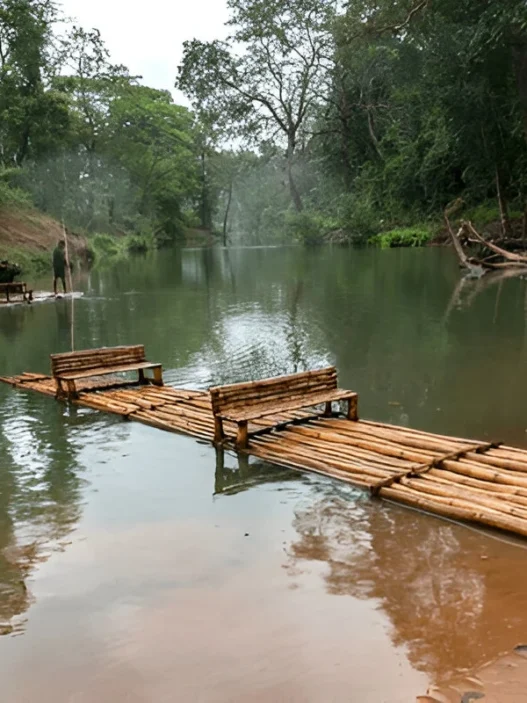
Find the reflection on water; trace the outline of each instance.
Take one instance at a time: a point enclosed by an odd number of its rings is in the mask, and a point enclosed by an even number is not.
[[[385,687],[406,694],[425,690],[412,671],[437,681],[465,668],[470,670],[527,639],[527,598],[522,587],[525,549],[458,526],[370,500],[357,491],[240,456],[218,454],[206,447],[84,410],[69,409],[45,398],[1,388],[0,396],[0,634],[27,634],[16,640],[0,638],[7,673],[31,656],[45,661],[44,624],[56,621],[69,648],[85,652],[87,666],[104,666],[93,652],[104,652],[130,669],[151,660],[126,630],[138,609],[147,613],[186,587],[189,612],[208,612],[204,603],[217,598],[227,608],[234,597],[247,622],[253,617],[254,604],[241,596],[249,589],[255,602],[271,604],[260,627],[273,627],[273,652],[288,662],[287,680],[304,680],[306,697],[291,689],[291,700],[315,700],[308,667],[300,670],[295,647],[318,658],[313,670],[326,671],[325,689],[339,697],[351,680],[361,687],[361,664],[349,665],[338,685],[331,667],[343,648],[378,654],[394,676]],[[117,267],[92,271],[76,284],[86,292],[83,299],[0,310],[0,374],[48,370],[48,353],[70,349],[72,329],[76,348],[144,342],[150,358],[164,362],[166,381],[182,386],[202,387],[337,364],[342,385],[360,391],[362,416],[463,436],[488,437],[527,446],[525,399],[527,392],[527,284],[519,278],[460,283],[455,262],[447,251],[376,252],[326,248],[319,251],[286,249],[180,251],[126,261]],[[179,652],[194,673],[199,652],[208,651],[210,669],[218,665],[214,651],[203,643],[217,639],[218,616],[211,614],[200,627],[193,661],[182,629],[180,645],[151,633],[150,648],[166,665]],[[112,618],[123,618],[119,646],[110,637]],[[247,629],[241,629],[231,642],[246,651],[248,668]],[[106,614],[96,635],[88,624],[100,611]],[[73,606],[87,617],[72,630]],[[312,633],[293,640],[305,625],[308,611]],[[241,691],[215,679],[218,688],[242,696]],[[166,617],[186,618],[173,603]],[[366,676],[359,701],[370,701]],[[142,700],[152,700],[152,688],[146,683]],[[338,629],[347,612],[350,624]],[[11,673],[13,691],[20,680]],[[101,683],[100,700],[109,694]],[[9,642],[29,642],[15,649]]]
[[[269,464],[261,460],[257,460],[244,454],[235,455],[222,449],[216,448],[215,495],[231,495],[248,490],[253,486],[269,483],[284,483],[290,481],[297,483],[301,479],[302,475],[288,469]]]
[[[305,560],[324,561],[328,567],[323,577],[328,593],[377,600],[393,625],[392,637],[395,646],[407,644],[410,660],[416,668],[431,675],[434,680],[444,679],[461,670],[477,668],[499,653],[507,651],[527,638],[527,594],[520,586],[527,556],[524,548],[490,538],[484,539],[478,532],[432,520],[425,516],[393,506],[387,507],[365,502],[351,511],[349,502],[331,492],[298,512],[293,522],[299,536],[288,549],[292,568]]]

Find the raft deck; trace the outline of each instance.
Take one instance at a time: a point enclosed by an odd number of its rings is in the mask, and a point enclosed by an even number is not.
[[[295,469],[317,473],[370,490],[373,495],[392,500],[438,515],[501,529],[527,537],[527,450],[496,444],[451,437],[369,421],[315,415],[309,409],[278,413],[249,423],[249,445],[244,452],[272,463]],[[182,433],[213,443],[214,439],[214,420],[209,392],[145,385],[137,387],[123,386],[118,379],[109,377],[101,388],[101,379],[86,381],[79,385],[77,398],[71,401],[77,405],[111,413],[167,431]],[[56,396],[55,380],[46,375],[26,373],[18,376],[0,379],[13,387]],[[226,420],[222,446],[232,450],[235,446],[236,425]]]

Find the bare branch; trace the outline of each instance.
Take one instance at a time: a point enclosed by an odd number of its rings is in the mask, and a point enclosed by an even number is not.
[[[405,20],[401,23],[397,25],[388,25],[376,30],[376,33],[381,34],[390,31],[398,33],[407,27],[411,22],[415,16],[417,14],[427,7],[430,1],[431,0],[422,0],[410,10],[408,15]]]

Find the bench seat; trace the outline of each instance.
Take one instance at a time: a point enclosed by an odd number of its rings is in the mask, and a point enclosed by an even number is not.
[[[338,390],[331,392],[311,394],[307,393],[301,397],[289,400],[252,406],[251,408],[238,410],[232,409],[219,414],[222,419],[229,420],[235,422],[249,421],[277,413],[320,405],[325,403],[329,403],[346,400],[358,396],[354,391]]]
[[[289,411],[312,407],[324,404],[326,409],[318,415],[330,416],[332,412],[332,402],[348,401],[347,417],[351,420],[358,420],[357,410],[358,398],[357,393],[337,388],[337,372],[334,366],[329,368],[254,382],[215,387],[210,389],[211,401],[214,418],[214,439],[217,444],[224,440],[223,421],[231,421],[238,425],[236,445],[239,449],[247,447],[249,435],[248,430],[249,421]]]
[[[145,350],[143,345],[136,345],[84,350],[75,352],[51,355],[52,374],[56,384],[57,396],[61,397],[66,394],[63,383],[66,385],[68,397],[77,396],[76,381],[78,380],[132,371],[137,371],[139,375],[138,383],[144,383],[151,382],[159,386],[163,385],[161,364],[146,361]],[[147,379],[144,372],[151,369],[153,373],[153,379]]]
[[[33,299],[33,290],[27,290],[27,284],[23,282],[14,282],[12,283],[0,283],[0,294],[4,294],[6,298],[6,302],[10,303],[10,295],[22,295],[24,301],[30,303]]]
[[[158,363],[143,362],[134,364],[120,365],[75,372],[60,373],[55,377],[65,380],[75,380],[99,376],[108,375],[114,373],[118,373],[130,371],[160,368],[162,365]]]

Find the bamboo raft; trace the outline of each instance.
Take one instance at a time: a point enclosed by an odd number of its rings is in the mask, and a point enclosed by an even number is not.
[[[388,499],[441,516],[488,526],[527,537],[527,451],[501,444],[462,439],[364,420],[351,420],[342,416],[321,416],[308,408],[277,413],[248,422],[249,443],[243,452],[284,467],[317,473],[367,489],[375,496]],[[107,377],[103,385],[100,379],[86,379],[78,384],[76,397],[70,400],[77,405],[114,414],[167,431],[182,433],[210,442],[214,442],[215,426],[210,393],[206,391],[183,390],[167,386],[142,385],[132,387],[113,377]],[[40,374],[26,373],[0,380],[14,387],[51,396],[56,396],[56,384],[52,377]],[[235,449],[237,428],[236,423],[225,420],[221,446]]]

